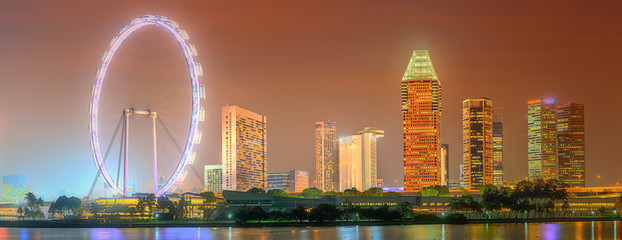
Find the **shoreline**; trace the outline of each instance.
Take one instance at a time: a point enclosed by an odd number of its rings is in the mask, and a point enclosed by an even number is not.
[[[404,225],[454,224],[458,225],[465,224],[500,223],[537,223],[570,222],[609,221],[621,221],[622,217],[597,217],[575,218],[553,218],[517,219],[476,219],[470,220],[466,223],[448,223],[441,221],[411,222],[393,222],[375,221],[323,222],[265,222],[259,223],[255,222],[249,223],[223,222],[163,222],[111,223],[95,223],[88,221],[68,221],[58,220],[54,221],[46,220],[3,221],[0,221],[0,227],[13,228],[148,228],[167,227],[171,228],[182,227],[225,227],[248,228],[281,227],[320,227],[343,226],[381,226]]]

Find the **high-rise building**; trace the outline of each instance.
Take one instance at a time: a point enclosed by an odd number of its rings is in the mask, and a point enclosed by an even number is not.
[[[280,173],[268,173],[267,176],[267,189],[265,190],[270,190],[277,189],[289,192],[289,187],[290,183],[289,172],[282,172]]]
[[[496,186],[503,186],[503,132],[502,111],[502,107],[494,107],[493,110],[493,184]]]
[[[219,165],[205,165],[204,168],[204,192],[222,193],[223,188],[222,187],[222,178],[223,174],[222,169],[222,164],[217,164]]]
[[[528,177],[533,180],[538,178],[547,179],[558,179],[557,170],[558,166],[557,157],[557,122],[555,100],[552,98],[528,101]]]
[[[347,137],[343,137],[339,139],[339,167],[340,191],[353,188],[363,191],[377,186],[377,139],[384,137],[384,131],[371,127],[366,127],[364,130],[360,131],[355,135]]]
[[[465,187],[464,181],[465,183],[464,176],[464,164],[459,164],[459,188],[460,188],[464,189]]]
[[[267,183],[267,121],[266,117],[239,107],[234,105],[228,105],[223,107],[222,112],[222,152],[223,190],[229,190],[246,191],[254,187],[266,189]]]
[[[566,184],[570,187],[585,187],[585,152],[584,105],[576,103],[568,103],[558,107],[557,112],[558,146],[559,178],[561,183]]]
[[[301,192],[305,189],[309,187],[308,183],[309,179],[309,172],[293,169],[287,172],[277,173],[268,173],[268,185],[267,190],[277,189],[282,190],[288,192]]]
[[[403,177],[404,191],[418,191],[427,186],[439,185],[441,178],[441,109],[441,85],[427,50],[415,50],[411,57],[401,83],[401,94],[403,125]]]
[[[27,175],[6,175],[2,177],[2,197],[4,202],[19,202],[23,201],[25,195],[30,191],[27,182]]]
[[[493,111],[492,100],[485,98],[479,99],[468,99],[463,101],[463,151],[464,179],[465,189],[470,190],[478,190],[485,185],[493,184]]]
[[[445,185],[448,186],[449,182],[449,144],[442,144],[441,147],[441,185]]]
[[[324,121],[316,122],[315,129],[316,173],[316,187],[323,191],[339,191],[339,170],[338,147],[336,133],[336,122],[328,120]]]

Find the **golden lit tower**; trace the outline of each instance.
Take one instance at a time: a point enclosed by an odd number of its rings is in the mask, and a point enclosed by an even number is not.
[[[315,135],[316,165],[316,187],[323,191],[339,191],[339,172],[338,147],[336,133],[336,122],[327,120],[327,121],[316,122]]]
[[[569,187],[585,187],[585,156],[584,105],[576,103],[567,103],[557,108],[558,149],[559,175],[560,182],[569,185]]]
[[[403,173],[404,191],[418,191],[425,187],[440,184],[441,130],[441,86],[427,50],[415,50],[411,57],[401,83],[403,128]]]
[[[463,140],[464,188],[468,190],[478,190],[483,186],[493,184],[493,115],[492,100],[485,98],[479,99],[468,99],[463,101]]]
[[[547,179],[557,179],[557,170],[558,166],[557,157],[557,122],[555,101],[552,97],[540,100],[533,100],[528,102],[528,177],[533,180],[538,178]]]
[[[493,184],[497,186],[503,185],[503,130],[502,113],[503,109],[500,107],[494,107],[493,110]]]
[[[267,185],[267,118],[261,115],[233,105],[227,105],[222,108],[222,170],[223,174],[222,181],[222,190],[246,191],[254,187],[266,189]]]

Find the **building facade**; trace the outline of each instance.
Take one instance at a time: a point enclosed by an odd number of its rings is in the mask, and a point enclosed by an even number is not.
[[[557,122],[555,100],[551,98],[528,101],[528,177],[533,180],[538,178],[547,179],[558,179],[557,168],[558,168],[557,153]]]
[[[339,171],[338,146],[336,132],[336,122],[328,120],[324,121],[316,122],[315,129],[315,136],[316,182],[316,187],[323,191],[339,191]]]
[[[2,202],[10,202],[14,203],[17,202],[21,202],[24,200],[24,196],[30,191],[29,186],[27,183],[27,175],[6,175],[2,177]]]
[[[492,100],[485,98],[479,99],[468,99],[463,101],[463,151],[464,179],[465,189],[470,190],[478,190],[485,185],[493,184],[493,113]]]
[[[223,178],[222,164],[217,164],[219,165],[205,165],[204,168],[204,192],[222,193],[223,188],[222,187],[222,176]]]
[[[557,112],[558,160],[559,164],[558,169],[558,175],[561,183],[566,184],[570,187],[580,188],[585,187],[585,142],[584,105],[576,103],[568,103],[558,107]]]
[[[415,50],[411,57],[401,83],[401,93],[403,128],[403,175],[404,191],[418,191],[427,186],[439,185],[441,180],[441,85],[427,50]]]
[[[223,107],[222,112],[222,160],[223,182],[222,186],[223,190],[229,190],[246,191],[254,187],[266,189],[267,185],[267,121],[266,117],[239,107],[234,105],[228,105]]]
[[[445,185],[448,186],[449,182],[449,144],[442,144],[441,147],[441,172],[441,185]]]
[[[371,127],[366,127],[364,130],[357,132],[357,135],[339,138],[339,152],[340,186],[339,190],[342,191],[353,187],[361,191],[378,186],[377,180],[377,139],[384,137],[384,131]]]
[[[493,184],[496,186],[503,186],[503,132],[502,111],[502,107],[494,107],[493,110]]]
[[[277,189],[292,193],[297,192],[301,192],[305,189],[309,187],[309,172],[293,169],[287,172],[277,173],[268,173],[268,185],[267,190]]]

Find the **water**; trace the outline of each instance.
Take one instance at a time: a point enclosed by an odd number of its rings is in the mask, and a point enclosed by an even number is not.
[[[455,225],[444,224],[428,225],[386,226],[353,226],[331,227],[279,227],[257,228],[231,228],[227,227],[213,228],[206,227],[188,228],[65,228],[60,229],[52,228],[0,228],[0,240],[9,239],[243,239],[248,240],[255,239],[260,240],[281,239],[392,239],[499,239],[620,239],[620,221],[597,221],[595,222],[554,223],[499,223]]]

